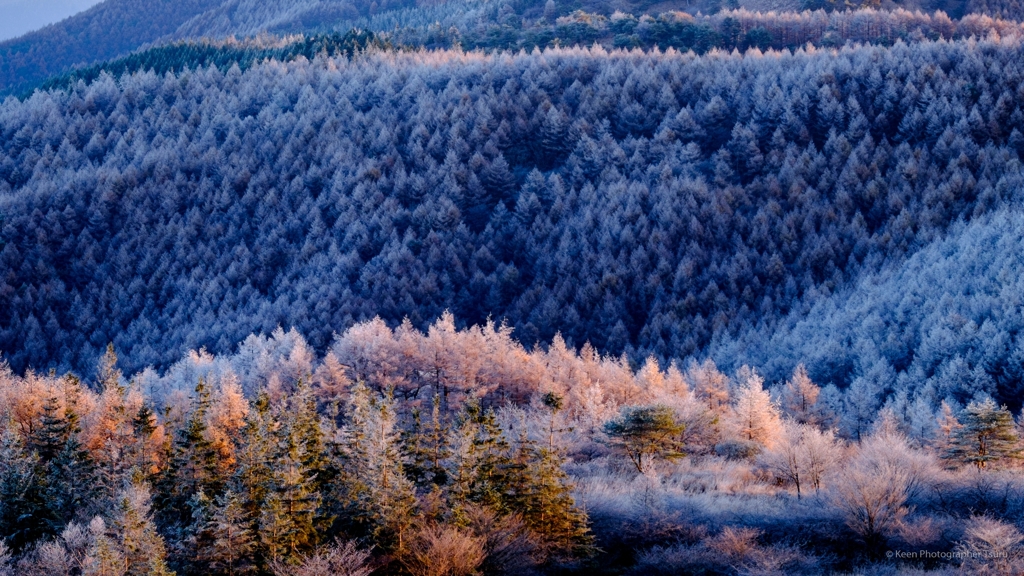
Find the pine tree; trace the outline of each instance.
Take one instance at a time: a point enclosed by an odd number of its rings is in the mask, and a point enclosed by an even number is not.
[[[112,343],[99,362],[97,373],[98,385],[100,389],[99,405],[93,414],[99,414],[99,421],[96,426],[98,433],[94,433],[87,446],[96,463],[97,488],[104,499],[111,503],[131,476],[132,460],[128,455],[134,442],[130,419],[126,402],[127,388],[122,384],[121,372],[116,368],[117,358]]]
[[[82,562],[82,576],[125,576],[127,572],[126,561],[118,545],[107,533],[107,526],[100,516],[96,516],[89,526],[91,541]]]
[[[1009,458],[1016,459],[1021,457],[1021,449],[1018,445],[1018,438],[1014,431],[1014,422],[1012,416],[1005,406],[998,407],[990,397],[980,401],[972,401],[963,411],[961,417],[962,425],[954,431],[952,443],[944,457],[948,459],[973,464],[981,469]]]
[[[622,408],[618,417],[606,423],[603,429],[613,444],[621,449],[627,456],[639,473],[644,474],[655,458],[672,459],[682,456],[679,438],[685,427],[677,421],[674,411],[670,407],[662,405],[652,406],[627,406]]]

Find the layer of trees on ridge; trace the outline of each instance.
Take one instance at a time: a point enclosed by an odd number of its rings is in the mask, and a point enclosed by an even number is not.
[[[175,76],[141,73],[0,104],[0,237],[0,347],[13,368],[88,370],[110,340],[124,353],[130,370],[168,366],[186,349],[229,350],[249,333],[293,324],[322,352],[332,333],[374,316],[423,328],[448,308],[468,325],[504,317],[526,344],[550,340],[558,330],[573,347],[589,341],[601,353],[628,353],[635,362],[653,353],[661,362],[699,354],[714,338],[804,309],[861,273],[901,259],[940,237],[956,222],[1013,205],[1021,188],[1020,42],[992,39],[755,55],[604,52],[600,49],[569,49],[511,56],[447,52],[394,54],[262,64],[243,71],[208,68]],[[1009,403],[1017,375],[993,372],[995,400]],[[843,387],[864,373],[835,371],[811,374]]]
[[[295,331],[250,337],[230,356],[192,352],[161,375],[149,369],[126,380],[110,347],[92,378],[0,372],[0,568],[27,575],[98,574],[500,574],[593,570],[596,563],[639,574],[701,570],[717,574],[757,566],[796,574],[869,567],[881,559],[872,548],[912,544],[923,550],[981,552],[961,560],[965,571],[1020,569],[1020,533],[1011,521],[1024,502],[1006,495],[1020,484],[1014,469],[1022,447],[1013,415],[984,397],[957,413],[945,406],[928,438],[914,437],[886,410],[858,440],[841,426],[843,406],[831,388],[819,389],[802,369],[768,391],[758,373],[745,367],[729,378],[709,362],[663,368],[652,357],[636,372],[622,360],[568,349],[559,338],[545,351],[528,352],[505,327],[488,324],[459,331],[447,315],[423,333],[406,324],[393,331],[378,320],[358,324],[337,338],[326,356],[318,359]],[[740,522],[731,509],[743,502],[759,502]],[[790,539],[773,532],[773,522],[793,534],[792,522],[807,524]],[[937,574],[961,561],[931,566]]]

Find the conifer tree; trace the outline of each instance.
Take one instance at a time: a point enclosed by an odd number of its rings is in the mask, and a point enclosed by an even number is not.
[[[45,508],[45,533],[56,534],[95,498],[95,466],[90,453],[84,448],[79,438],[80,430],[79,419],[73,401],[77,394],[68,394],[68,405],[61,411],[56,397],[51,395],[44,404],[41,425],[32,436],[31,445],[38,457],[38,470]],[[69,385],[78,386],[76,380]]]
[[[798,422],[804,424],[816,424],[818,419],[815,410],[818,397],[821,389],[811,381],[804,366],[801,364],[796,367],[792,376],[782,388],[780,396],[780,406],[785,413]]]
[[[97,383],[100,388],[98,432],[91,437],[88,447],[96,462],[97,487],[104,499],[112,502],[125,483],[130,480],[132,461],[128,454],[134,441],[132,429],[126,401],[127,388],[123,385],[120,370],[116,368],[117,356],[111,343],[98,363],[97,374]]]
[[[296,430],[283,427],[274,461],[270,489],[263,504],[259,520],[259,531],[260,541],[268,561],[274,563],[297,563],[302,556],[315,548],[318,542],[318,525],[317,520],[321,499],[320,493],[314,489],[315,478],[303,463],[309,458]]]
[[[106,523],[98,516],[93,519],[89,526],[91,541],[82,562],[82,576],[125,576],[127,572],[126,562],[123,554],[114,539],[108,536]]]
[[[415,505],[413,485],[406,477],[401,459],[400,440],[392,398],[389,393],[377,398],[361,381],[353,389],[350,401],[348,421],[344,431],[344,456],[346,461],[349,502],[356,518],[368,531],[379,545],[387,549],[401,550],[404,546],[406,534],[410,527]]]
[[[167,458],[167,464],[157,480],[155,503],[158,518],[165,533],[173,535],[172,557],[184,566],[195,561],[198,553],[195,549],[197,533],[202,527],[202,518],[206,511],[201,508],[209,499],[218,496],[224,488],[225,480],[219,473],[218,456],[206,434],[205,414],[209,401],[209,390],[204,380],[200,379],[195,389],[196,395],[195,406],[176,434]]]
[[[622,408],[618,417],[606,423],[603,429],[613,444],[623,450],[638,472],[644,474],[653,460],[657,458],[670,459],[681,457],[679,436],[685,427],[677,421],[674,411],[670,407],[662,405],[652,406],[627,406]]]
[[[740,439],[747,442],[754,442],[763,446],[771,446],[781,430],[781,421],[776,407],[768,394],[763,388],[763,379],[755,372],[750,370],[745,376],[737,392],[730,419],[734,434]]]
[[[448,444],[448,427],[440,412],[440,396],[435,394],[432,401],[431,417],[429,423],[423,423],[419,410],[413,410],[411,426],[402,432],[402,442],[406,474],[412,479],[418,487],[443,486],[447,483],[447,474],[444,463],[451,453]]]
[[[539,446],[527,436],[524,427],[516,441],[504,478],[505,482],[499,491],[503,501],[501,508],[504,514],[518,514],[527,527],[542,541],[544,550],[548,555],[561,560],[589,555],[593,550],[593,538],[589,532],[587,514],[577,507],[571,493],[573,488],[568,476],[563,469],[564,459],[553,447]]]
[[[242,434],[243,442],[237,454],[237,467],[230,483],[232,492],[237,494],[240,516],[239,520],[254,537],[252,559],[255,565],[261,567],[266,565],[266,553],[257,537],[259,533],[261,513],[268,498],[274,489],[274,457],[275,453],[274,438],[274,431],[277,425],[271,414],[269,399],[266,393],[261,391],[251,405]]]
[[[21,437],[15,429],[15,423],[8,421],[0,437],[0,539],[6,539],[13,550],[18,551],[23,547],[41,536],[45,531],[47,524],[45,517],[45,506],[39,480],[36,474],[38,467],[38,457],[33,453],[28,453]]]
[[[202,534],[209,544],[201,550],[200,559],[207,567],[211,574],[230,576],[249,574],[256,569],[251,555],[255,547],[255,538],[247,518],[242,499],[235,493],[228,490],[217,499]]]
[[[174,572],[167,567],[164,541],[157,531],[150,514],[151,501],[149,488],[137,478],[133,483],[128,485],[118,497],[118,508],[111,522],[111,532],[124,560],[126,568],[125,576],[173,576]]]
[[[492,410],[483,410],[474,400],[466,405],[450,435],[451,456],[446,466],[449,485],[447,492],[454,514],[459,518],[463,504],[470,503],[484,505],[502,514],[508,513],[506,500],[503,494],[509,483],[508,473],[511,465],[508,442],[504,437]]]
[[[157,431],[156,416],[149,404],[143,403],[132,420],[132,427],[136,442],[133,448],[134,464],[137,468],[146,474],[150,474],[153,470],[153,461],[157,455],[150,452],[148,439]]]
[[[983,400],[970,402],[961,415],[961,427],[955,429],[951,445],[944,456],[949,459],[972,464],[981,469],[1009,458],[1020,458],[1022,449],[1017,445],[1019,440],[1014,430],[1014,422],[1012,416],[1005,406],[998,407],[990,397]]]

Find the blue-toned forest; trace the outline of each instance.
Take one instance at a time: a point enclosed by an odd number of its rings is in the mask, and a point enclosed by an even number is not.
[[[419,4],[194,2],[140,27],[137,5],[110,0],[68,20],[0,45],[0,209],[0,575],[216,574],[465,576],[500,574],[1016,574],[1024,570],[1024,415],[1024,29],[1014,3],[838,6],[696,3],[692,6],[463,2]]]

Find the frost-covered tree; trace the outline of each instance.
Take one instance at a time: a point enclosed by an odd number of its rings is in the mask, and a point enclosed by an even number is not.
[[[763,378],[754,371],[747,368],[741,375],[741,381],[735,393],[731,410],[727,417],[727,423],[731,432],[737,439],[769,447],[773,445],[781,429],[781,420],[777,407],[763,386]]]

